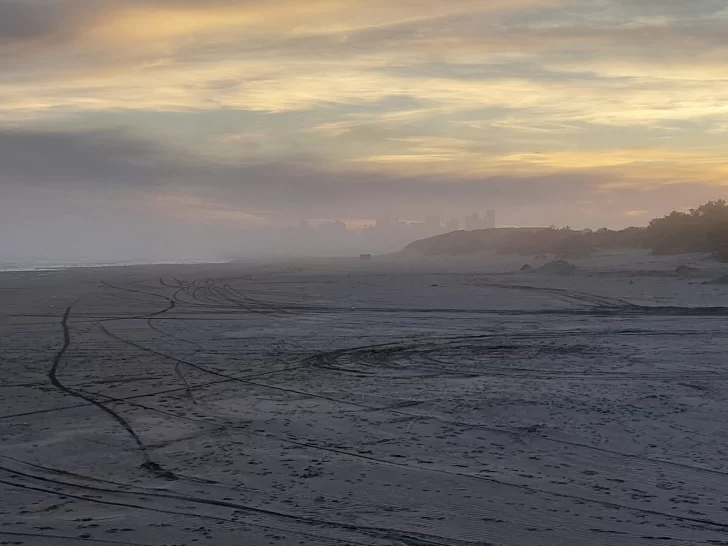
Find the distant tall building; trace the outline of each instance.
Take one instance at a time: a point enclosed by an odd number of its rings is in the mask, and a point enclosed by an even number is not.
[[[460,229],[460,223],[458,219],[456,218],[451,218],[447,220],[446,224],[446,228],[448,232],[457,231]]]
[[[431,236],[430,231],[424,222],[418,221],[413,222],[407,222],[406,233],[407,237],[412,241],[419,239],[423,239]]]
[[[494,229],[496,226],[495,210],[486,210],[483,218],[480,217],[478,213],[472,213],[465,218],[464,224],[466,230]]]
[[[332,234],[341,234],[347,232],[347,228],[345,223],[339,220],[333,220],[335,221],[326,222],[320,225],[319,230],[321,233]]]
[[[477,213],[473,213],[467,216],[466,215],[464,222],[465,230],[471,231],[474,230],[481,229],[481,219]]]

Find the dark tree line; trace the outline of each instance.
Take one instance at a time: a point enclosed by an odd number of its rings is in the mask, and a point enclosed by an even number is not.
[[[675,211],[665,217],[652,220],[647,228],[649,245],[656,254],[670,254],[692,252],[711,252],[719,259],[728,261],[728,203],[723,199],[709,202],[685,213]]]
[[[562,258],[585,256],[594,251],[623,248],[646,248],[657,254],[674,254],[696,252],[710,252],[718,259],[728,262],[728,203],[721,199],[707,203],[687,212],[673,212],[661,218],[652,220],[647,227],[632,227],[621,230],[612,230],[605,228],[597,230],[573,230],[569,228],[506,228],[471,231],[458,231],[415,242],[407,246],[404,251],[419,255],[459,255],[495,250],[501,254],[541,255],[555,254]]]
[[[555,253],[565,257],[576,257],[600,249],[629,248],[650,248],[654,254],[674,254],[696,252],[711,252],[719,259],[728,261],[728,203],[723,199],[709,202],[687,212],[673,212],[661,218],[652,220],[646,228],[632,227],[617,231],[607,229],[575,231],[568,228],[557,229],[553,228],[527,232],[515,232],[500,241],[496,249],[501,253],[538,254]]]

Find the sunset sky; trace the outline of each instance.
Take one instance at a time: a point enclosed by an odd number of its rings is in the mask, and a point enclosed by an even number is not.
[[[153,218],[161,225],[213,224],[233,228],[290,222],[303,218],[335,218],[360,223],[385,211],[414,221],[426,214],[458,215],[497,207],[501,223],[512,225],[554,224],[587,227],[637,225],[675,208],[692,206],[728,194],[728,5],[725,0],[51,0],[0,0],[0,211],[3,229],[29,224],[33,219],[84,218],[87,226],[113,218]]]

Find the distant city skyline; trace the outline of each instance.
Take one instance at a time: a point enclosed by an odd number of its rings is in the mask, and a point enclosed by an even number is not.
[[[438,225],[449,231],[481,229],[487,229],[496,227],[496,209],[486,209],[480,212],[473,212],[459,216],[455,215],[446,215],[430,214],[422,215],[417,219],[402,217],[389,213],[383,213],[372,218],[364,219],[322,218],[300,218],[297,225],[301,228],[312,228],[328,224],[341,222],[350,230],[357,231],[377,227],[384,227],[403,224],[414,225],[424,224],[430,226]],[[284,227],[289,227],[294,224],[288,224]]]
[[[283,252],[294,253],[317,253],[324,249],[335,255],[341,254],[370,253],[378,254],[398,251],[413,241],[461,229],[470,230],[496,228],[496,210],[487,208],[483,213],[473,212],[461,218],[451,217],[444,219],[441,215],[425,214],[422,220],[403,220],[389,212],[381,213],[368,223],[352,229],[343,220],[322,220],[300,219],[297,225],[289,225],[281,231],[281,248]]]

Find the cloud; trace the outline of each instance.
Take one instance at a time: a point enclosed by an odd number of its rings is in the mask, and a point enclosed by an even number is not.
[[[411,215],[423,210],[462,210],[476,203],[491,203],[505,210],[542,206],[554,210],[609,210],[624,222],[624,211],[653,210],[676,202],[668,186],[684,201],[690,186],[700,195],[718,191],[727,180],[725,132],[728,125],[728,73],[726,69],[728,11],[723,0],[463,0],[445,3],[439,0],[273,0],[0,0],[0,166],[0,189],[13,192],[12,201],[30,203],[29,194],[53,196],[58,206],[110,207],[109,200],[178,221],[249,225],[266,218],[324,217],[365,218],[386,207]]]
[[[179,46],[198,39],[224,41],[242,31],[252,40],[334,34],[399,25],[455,15],[510,10],[526,6],[554,4],[557,0],[491,0],[486,3],[470,0],[445,3],[434,0],[405,0],[394,3],[383,0],[362,1],[358,0],[210,0],[203,4],[197,1],[183,0],[4,0],[0,5],[0,14],[5,22],[0,28],[0,37],[6,41],[36,39],[42,44],[47,37],[58,37],[60,28],[69,44],[77,40],[91,40],[99,44],[122,44],[136,50],[148,48],[153,50],[160,44]]]
[[[182,158],[166,154],[160,146],[152,142],[131,137],[118,130],[96,130],[80,132],[48,131],[16,129],[12,130],[0,130],[0,184],[34,185],[64,187],[90,184],[96,187],[108,187],[116,184],[127,185],[143,185],[155,180],[159,181],[172,176],[182,169]]]
[[[3,0],[0,4],[0,44],[8,45],[14,42],[18,44],[36,41],[50,43],[51,39],[56,39],[65,34],[67,31],[80,23],[82,14],[88,12],[90,5],[82,0],[72,5],[64,4],[60,2],[37,0]]]
[[[227,108],[264,112],[287,112],[375,104],[396,96],[407,96],[432,112],[492,108],[528,111],[529,124],[568,124],[578,120],[597,125],[635,126],[662,121],[728,116],[728,96],[724,58],[728,50],[725,28],[728,16],[712,2],[700,2],[692,12],[669,2],[661,17],[653,14],[656,3],[590,2],[552,9],[554,2],[487,2],[436,2],[334,2],[325,0],[264,2],[220,0],[202,5],[194,2],[152,0],[81,2],[46,0],[48,11],[40,10],[41,0],[4,0],[23,31],[6,31],[6,38],[34,37],[47,47],[33,60],[14,54],[1,84],[0,121],[26,124],[46,117],[60,118],[108,110],[207,112]],[[64,46],[57,29],[68,39]]]
[[[0,163],[6,166],[0,174],[0,188],[19,188],[31,194],[34,201],[51,200],[87,209],[108,207],[112,203],[149,211],[173,221],[237,223],[242,227],[303,217],[324,218],[337,216],[345,219],[374,217],[380,210],[393,210],[410,217],[429,211],[454,214],[469,211],[476,203],[514,210],[524,207],[545,206],[565,211],[596,196],[622,195],[620,214],[629,198],[638,201],[643,192],[661,192],[665,184],[640,185],[628,169],[614,168],[644,156],[644,176],[648,174],[651,162],[663,157],[657,151],[635,150],[631,156],[614,153],[609,161],[596,162],[588,157],[584,164],[598,167],[569,169],[569,161],[556,162],[551,169],[533,170],[514,176],[508,168],[484,176],[469,172],[443,175],[434,170],[417,175],[355,168],[351,165],[303,164],[292,162],[244,163],[222,163],[199,156],[186,155],[129,135],[122,131],[94,131],[78,132],[7,130],[0,132]],[[716,191],[720,183],[710,178],[700,179],[697,168],[694,178],[679,181],[693,184],[698,192]],[[421,141],[415,143],[424,147],[461,146],[463,141]],[[627,205],[634,210],[644,207]]]
[[[646,216],[649,212],[650,211],[644,210],[628,210],[624,212],[625,216],[634,218]]]

